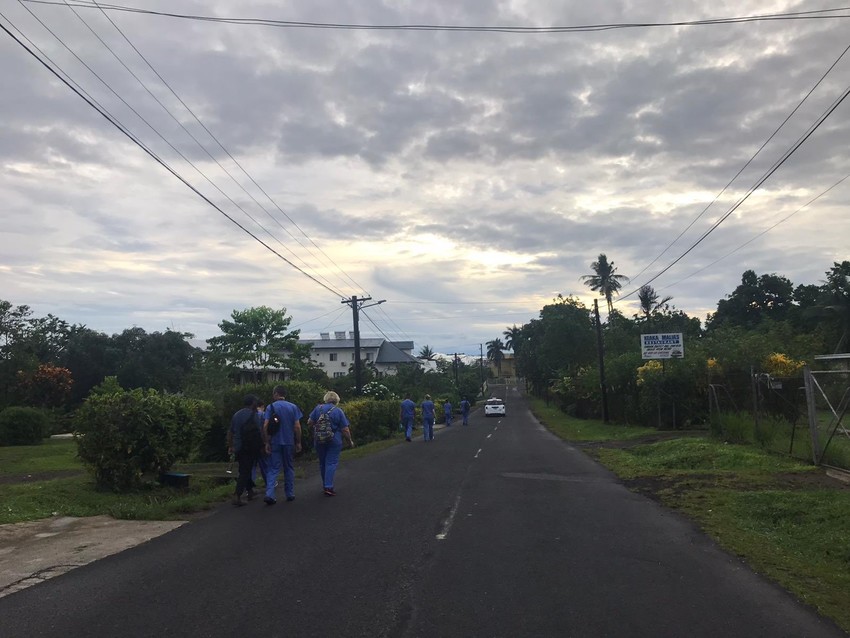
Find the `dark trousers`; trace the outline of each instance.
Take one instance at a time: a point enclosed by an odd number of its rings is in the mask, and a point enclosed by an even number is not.
[[[255,486],[252,476],[252,471],[259,458],[259,453],[252,453],[241,449],[236,455],[238,466],[238,474],[235,493],[239,497],[245,490],[252,490]]]

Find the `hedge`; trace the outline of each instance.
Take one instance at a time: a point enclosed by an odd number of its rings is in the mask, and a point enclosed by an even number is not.
[[[153,390],[137,390],[108,394],[92,394],[77,411],[75,422],[79,455],[83,462],[92,472],[99,488],[120,491],[132,490],[141,486],[147,474],[167,472],[175,462],[189,459],[196,455],[200,443],[206,436],[213,423],[215,412],[211,403],[172,395],[161,394]]]
[[[0,446],[14,446],[40,444],[47,433],[49,425],[49,419],[43,411],[35,408],[25,407],[9,407],[0,412]]]

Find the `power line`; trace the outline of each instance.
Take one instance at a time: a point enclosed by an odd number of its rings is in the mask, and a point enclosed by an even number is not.
[[[101,3],[89,3],[78,0],[73,5],[82,8],[101,8],[110,10],[187,20],[240,25],[288,28],[343,30],[411,31],[478,32],[525,34],[574,33],[658,27],[703,26],[768,21],[832,19],[848,18],[850,15],[835,15],[845,11],[850,11],[850,7],[843,7],[809,11],[695,20],[660,22],[611,23],[563,26],[513,26],[410,24],[391,24],[387,25],[321,22],[290,21],[258,18],[220,17],[157,11],[122,5]],[[62,3],[50,0],[20,0],[36,4],[57,5]]]
[[[305,232],[277,203],[230,152],[177,93],[140,50],[134,44],[97,1],[93,0],[93,3],[149,68],[218,146],[235,164],[242,172],[263,194],[282,215],[288,219],[315,248],[330,261],[337,270],[357,288],[363,291],[363,287],[354,280],[308,236]],[[217,160],[155,96],[151,94],[171,116],[196,142],[249,197],[293,239],[301,246],[315,256],[311,249],[303,244],[273,217],[235,178],[229,171],[220,164]],[[65,4],[76,14],[71,4],[65,0]],[[330,283],[326,278],[322,277],[326,282]],[[112,50],[104,43],[108,50]],[[143,86],[142,82],[136,78]],[[306,267],[305,262],[301,261]]]
[[[842,183],[850,178],[850,173],[839,180],[797,209],[737,247],[704,267],[697,270],[677,281],[661,288],[659,290],[663,290],[680,284],[694,276],[712,267],[755,241],[791,218],[827,194]]]
[[[44,67],[105,119],[171,174],[227,219],[276,256],[302,274],[335,295],[340,296],[339,294],[283,256],[222,209],[202,193],[153,151],[139,140],[116,119],[87,96],[42,59],[4,25],[0,22],[0,28]],[[0,16],[20,32],[7,17],[0,12]]]
[[[755,159],[767,145],[779,132],[800,108],[841,60],[850,49],[850,45],[848,45],[794,108],[744,165],[712,200],[687,226],[678,236],[674,239],[648,264],[632,279],[637,279],[661,258],[710,208],[728,190],[731,185]]]
[[[781,158],[748,190],[746,194],[742,197],[706,231],[683,253],[659,272],[642,285],[648,285],[665,273],[693,250],[730,216],[771,176],[798,150],[850,94],[849,86],[840,97],[836,99],[833,103],[809,128]],[[620,297],[618,302],[638,292],[638,287],[627,294]]]
[[[49,27],[35,14],[27,7],[21,3],[24,9],[37,21],[70,53],[116,97],[128,108],[153,132],[186,162],[215,189],[250,219],[270,237],[297,259],[301,260],[295,252],[286,246],[256,219],[226,193],[166,138],[143,116],[119,94]],[[173,119],[177,120],[171,113],[98,35],[81,17],[77,16],[83,23],[142,86]],[[180,125],[205,152],[207,150],[185,128],[178,120]],[[301,259],[303,265],[307,265]],[[219,164],[222,169],[227,171]]]

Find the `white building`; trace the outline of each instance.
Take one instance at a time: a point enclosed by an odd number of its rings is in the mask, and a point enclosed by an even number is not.
[[[330,378],[338,378],[346,375],[354,362],[354,340],[353,333],[347,334],[343,331],[338,331],[332,339],[329,333],[320,333],[320,339],[300,339],[298,343],[311,345],[311,360],[322,368]],[[372,368],[379,376],[396,374],[399,364],[411,363],[422,364],[412,354],[414,346],[413,341],[402,341],[392,342],[382,338],[360,338],[361,360],[364,366]]]

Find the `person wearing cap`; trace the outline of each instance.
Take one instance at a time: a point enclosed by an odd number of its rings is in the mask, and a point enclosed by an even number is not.
[[[322,415],[326,414],[334,433],[334,438],[324,444],[314,438],[314,447],[318,457],[324,495],[330,497],[335,496],[334,479],[344,441],[353,449],[354,444],[350,429],[350,423],[343,411],[338,406],[340,399],[339,395],[333,391],[328,391],[323,398],[323,403],[316,406],[309,416],[308,421],[308,426],[313,426],[318,422]]]
[[[423,419],[424,441],[430,441],[434,439],[434,435],[433,431],[435,419],[435,405],[429,394],[426,394],[424,400],[421,405]]]

